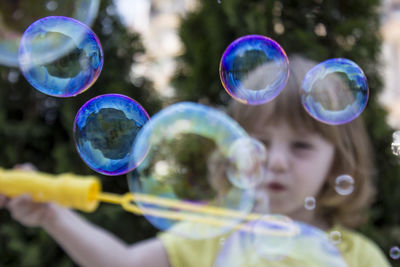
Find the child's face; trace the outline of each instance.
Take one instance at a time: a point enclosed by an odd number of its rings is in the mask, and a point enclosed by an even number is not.
[[[305,197],[317,196],[329,173],[334,157],[334,146],[315,132],[295,130],[283,121],[255,131],[253,135],[266,145],[268,158],[266,165],[267,169],[267,173],[263,183],[259,187],[258,193],[263,192],[268,194],[270,212],[291,216],[295,218],[308,211],[304,207]]]

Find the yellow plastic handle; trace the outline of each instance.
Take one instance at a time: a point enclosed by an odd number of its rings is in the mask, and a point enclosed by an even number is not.
[[[96,177],[90,176],[79,176],[69,173],[58,175],[52,175],[39,172],[35,172],[20,170],[8,170],[0,169],[0,193],[12,197],[25,194],[30,194],[33,200],[39,202],[55,202],[63,206],[72,208],[87,212],[91,212],[97,209],[99,202],[97,198],[101,190],[101,183]]]

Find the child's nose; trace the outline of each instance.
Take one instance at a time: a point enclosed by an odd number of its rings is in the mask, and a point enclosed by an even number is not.
[[[279,173],[284,172],[288,169],[289,165],[289,161],[287,153],[284,148],[281,147],[271,146],[268,152],[268,157],[267,166],[268,170],[274,173]]]

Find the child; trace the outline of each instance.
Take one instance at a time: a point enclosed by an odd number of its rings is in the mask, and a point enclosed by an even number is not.
[[[298,91],[299,85],[307,70],[316,64],[296,56],[290,60],[291,75],[287,86],[277,98],[271,102],[260,106],[248,106],[234,102],[229,108],[230,115],[240,123],[248,133],[262,141],[268,149],[267,178],[257,189],[257,194],[268,194],[270,213],[279,213],[326,231],[334,227],[342,234],[342,240],[338,247],[348,266],[389,266],[388,262],[376,245],[364,237],[348,229],[356,227],[365,221],[366,211],[374,194],[371,178],[373,171],[372,167],[370,143],[361,119],[339,126],[331,126],[320,123],[309,116],[302,107]],[[122,242],[110,234],[84,220],[74,212],[50,203],[46,204],[32,203],[27,195],[8,200],[3,195],[0,199],[0,206],[7,206],[14,218],[27,226],[39,226],[45,229],[80,266],[147,266],[164,267],[212,266],[218,253],[219,239],[195,240],[184,239],[168,233],[162,233],[156,238],[130,246]],[[351,195],[344,196],[337,194],[334,189],[335,178],[343,173],[354,177],[355,188]],[[304,202],[307,197],[316,197],[316,208],[308,211],[304,206]]]

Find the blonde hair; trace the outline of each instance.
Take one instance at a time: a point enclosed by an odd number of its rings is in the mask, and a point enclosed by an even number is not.
[[[322,123],[314,119],[304,110],[300,98],[299,89],[301,82],[307,71],[317,64],[300,56],[290,57],[290,77],[286,87],[275,99],[268,103],[256,106],[245,105],[234,101],[228,106],[228,113],[250,134],[258,127],[282,120],[286,121],[295,129],[307,129],[318,133],[335,146],[335,158],[325,183],[317,197],[317,213],[331,224],[340,224],[344,226],[353,228],[361,225],[366,219],[366,212],[372,201],[375,191],[372,181],[374,170],[372,156],[372,147],[362,119],[358,118],[344,125],[334,126]],[[346,173],[354,178],[354,190],[350,195],[342,196],[335,191],[335,177]]]

